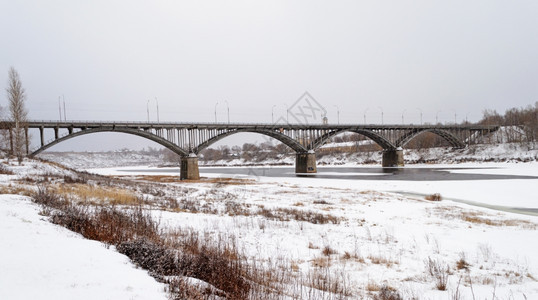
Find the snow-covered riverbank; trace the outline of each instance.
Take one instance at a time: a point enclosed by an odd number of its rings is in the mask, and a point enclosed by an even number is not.
[[[356,180],[298,177],[231,176],[251,180],[228,183],[218,177],[231,177],[213,168],[207,179],[196,182],[182,182],[172,178],[139,193],[148,201],[158,201],[160,197],[176,203],[176,210],[150,209],[163,228],[199,232],[199,238],[233,242],[248,261],[255,261],[259,266],[268,265],[304,277],[307,282],[322,281],[328,284],[344,285],[349,299],[373,296],[382,286],[390,287],[406,299],[447,299],[459,293],[460,299],[487,298],[494,292],[499,299],[538,299],[538,257],[535,250],[538,246],[538,217],[504,212],[447,200],[428,202],[422,194],[440,193],[444,197],[453,197],[485,203],[507,203],[536,208],[535,188],[538,179],[508,179],[461,181],[424,181]],[[144,272],[133,268],[126,258],[96,242],[90,242],[46,221],[46,217],[39,214],[40,209],[22,196],[4,195],[0,198],[1,234],[7,238],[0,248],[0,270],[10,270],[2,274],[0,295],[10,299],[19,295],[35,295],[41,289],[39,285],[25,287],[20,278],[26,275],[66,292],[60,296],[44,294],[49,299],[66,298],[80,292],[100,298],[141,299],[164,297],[163,288]],[[459,165],[437,165],[456,173],[481,173],[538,176],[538,163],[475,163]],[[4,188],[17,186],[23,177],[30,183],[36,175],[59,174],[74,175],[55,166],[30,161],[21,167],[13,165],[8,167],[14,175],[0,175],[0,182]],[[153,179],[158,181],[173,175],[164,169],[135,167],[131,168],[109,168],[90,171],[104,175],[125,176],[150,186],[154,183],[151,178],[138,175],[166,175]],[[447,289],[443,291],[436,288],[440,276],[446,276]],[[77,266],[77,270],[87,270],[85,276],[68,277],[74,272],[72,266]],[[143,277],[135,288],[124,282],[139,276]],[[283,291],[291,295],[297,286],[282,286]],[[106,271],[112,276],[94,276]]]

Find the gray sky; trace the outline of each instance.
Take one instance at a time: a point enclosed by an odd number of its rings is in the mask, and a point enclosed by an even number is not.
[[[0,0],[0,83],[6,84],[9,66],[14,66],[19,72],[28,95],[27,105],[32,119],[59,119],[58,96],[65,96],[67,120],[117,120],[146,121],[149,100],[150,120],[157,121],[155,97],[158,101],[161,121],[194,122],[213,122],[216,103],[218,121],[225,121],[228,101],[231,122],[271,122],[271,111],[274,105],[275,118],[286,114],[286,105],[292,105],[306,90],[325,108],[330,122],[336,123],[338,105],[341,123],[362,123],[365,114],[368,123],[380,123],[382,110],[385,123],[401,123],[402,112],[406,122],[420,123],[420,108],[425,122],[434,122],[436,114],[441,122],[467,119],[474,121],[480,118],[483,110],[487,108],[503,113],[506,108],[526,106],[538,102],[538,1],[288,1],[59,1],[16,1]],[[117,139],[114,148],[119,144],[137,145],[140,139]],[[88,145],[90,137],[81,137],[75,144]],[[8,104],[4,94],[1,106]]]

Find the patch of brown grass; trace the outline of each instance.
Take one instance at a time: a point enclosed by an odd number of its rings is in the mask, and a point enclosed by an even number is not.
[[[425,196],[425,200],[434,201],[441,201],[442,199],[441,195],[439,193],[435,193],[430,195]]]
[[[323,255],[328,256],[332,255],[337,253],[337,251],[331,248],[331,247],[327,245],[323,248],[322,253]]]
[[[81,201],[101,204],[108,203],[116,205],[136,205],[141,203],[141,200],[136,196],[134,192],[125,189],[114,187],[93,186],[84,184],[65,184],[63,185],[58,185],[53,188],[55,193],[65,197],[74,197]]]
[[[368,281],[368,282],[365,288],[366,288],[367,291],[372,292],[376,292],[381,290],[381,286],[376,283],[372,281]]]
[[[499,227],[506,226],[514,227],[517,226],[530,229],[536,229],[537,225],[535,223],[525,220],[512,219],[500,220],[496,220],[487,218],[480,216],[475,212],[462,212],[460,216],[461,219],[467,222],[475,224],[482,224],[490,226],[495,226]]]
[[[4,185],[0,186],[0,194],[11,194],[27,196],[30,196],[35,192],[31,189],[20,185],[12,186],[13,185],[3,186]]]
[[[311,262],[314,267],[321,268],[326,268],[331,266],[331,262],[329,258],[327,257],[316,257],[312,259]]]
[[[389,268],[391,267],[395,264],[398,264],[398,262],[384,256],[379,255],[377,256],[373,255],[369,255],[367,258],[372,262],[370,263],[384,265]]]

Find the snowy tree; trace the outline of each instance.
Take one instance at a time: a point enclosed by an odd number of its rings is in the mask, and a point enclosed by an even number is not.
[[[25,138],[25,134],[27,118],[27,111],[25,105],[26,95],[18,73],[12,66],[9,70],[8,87],[6,88],[9,106],[10,120],[12,123],[12,129],[10,138],[12,154],[17,156],[17,158],[20,165],[24,156],[27,139]]]

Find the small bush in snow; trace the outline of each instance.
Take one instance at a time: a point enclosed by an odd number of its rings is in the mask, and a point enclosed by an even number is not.
[[[438,193],[433,193],[435,194],[428,195],[424,198],[427,200],[432,201],[441,201],[442,199],[441,195]]]

